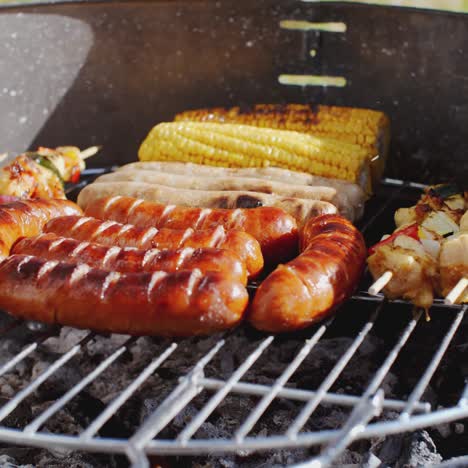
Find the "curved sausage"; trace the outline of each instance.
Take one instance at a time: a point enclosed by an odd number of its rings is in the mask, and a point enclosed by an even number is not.
[[[19,237],[26,236],[34,236],[38,234],[46,222],[55,217],[66,215],[82,215],[82,212],[78,205],[70,201],[59,199],[34,199],[17,201],[0,206],[0,260],[9,255],[10,249],[13,244]]]
[[[86,264],[94,268],[125,273],[135,272],[150,272],[159,270],[170,272],[185,270],[199,269],[204,273],[208,271],[220,271],[227,277],[246,285],[247,279],[246,267],[233,252],[221,249],[210,248],[155,249],[144,250],[132,248],[111,247],[95,243],[83,242],[70,238],[61,237],[49,233],[33,237],[19,239],[12,247],[11,254],[19,254],[36,256],[47,260],[68,261]]]
[[[94,269],[84,264],[79,265],[45,260],[30,256],[13,255],[0,263],[0,307],[18,317],[50,323],[91,329],[99,331],[137,335],[186,336],[214,333],[234,326],[241,320],[248,301],[248,293],[243,285],[226,278],[219,272],[202,273],[198,270],[187,270],[170,273],[158,271],[151,273],[120,273]]]
[[[271,332],[284,332],[304,328],[322,319],[331,313],[335,307],[347,299],[353,292],[357,285],[365,264],[366,252],[365,243],[361,234],[349,221],[338,215],[325,215],[309,221],[305,226],[301,236],[301,254],[291,262],[281,265],[264,280],[257,291],[251,307],[250,320],[254,327]]]
[[[184,229],[188,228],[199,229],[210,229],[220,225],[228,230],[233,229],[246,232],[254,237],[260,244],[265,261],[270,266],[287,261],[297,255],[298,235],[297,225],[294,218],[281,210],[273,207],[264,207],[229,210],[229,209],[207,209],[161,204],[131,197],[116,196],[98,199],[89,204],[84,212],[88,215],[101,219],[108,219],[124,223],[128,223],[147,228],[151,226],[159,228]]]
[[[246,266],[249,276],[253,277],[259,273],[263,267],[263,259],[259,244],[253,237],[244,232],[231,230],[226,232],[221,226],[213,229],[196,231],[192,229],[180,230],[171,229],[141,228],[128,224],[121,224],[114,221],[104,221],[88,217],[69,216],[57,218],[52,220],[44,226],[44,232],[50,232],[60,236],[69,237],[82,241],[90,241],[109,246],[132,247],[145,250],[153,248],[162,249],[176,249],[185,247],[200,248],[217,248],[232,251]]]

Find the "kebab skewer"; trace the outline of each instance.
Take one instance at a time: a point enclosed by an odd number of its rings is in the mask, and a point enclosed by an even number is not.
[[[65,199],[64,182],[70,182],[75,183],[79,181],[80,175],[85,167],[85,160],[98,152],[100,148],[95,146],[82,151],[78,147],[64,146],[53,149],[42,147],[33,152],[26,152],[18,156],[11,162],[0,169],[0,200],[9,201],[9,197],[24,198],[58,198]]]
[[[402,297],[412,301],[416,306],[428,309],[432,304],[435,293],[447,293],[457,282],[456,276],[451,275],[450,288],[440,286],[446,272],[439,266],[439,258],[449,237],[458,236],[463,215],[466,210],[466,201],[462,193],[452,185],[429,187],[415,206],[398,210],[395,214],[396,231],[391,236],[386,236],[377,244],[369,249],[368,265],[371,273],[376,280],[368,292],[376,295],[381,289],[391,299]],[[459,273],[463,274],[463,268],[459,268]],[[446,271],[454,271],[450,266]],[[461,249],[455,245],[454,250]],[[449,258],[453,258],[453,254],[449,254]],[[450,264],[450,259],[445,263]]]

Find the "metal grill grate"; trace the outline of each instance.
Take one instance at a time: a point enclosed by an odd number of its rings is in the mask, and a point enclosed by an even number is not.
[[[98,435],[100,430],[141,388],[150,376],[156,374],[178,351],[183,342],[171,343],[160,339],[160,352],[138,372],[133,381],[119,392],[80,434],[58,434],[40,430],[86,387],[96,381],[112,366],[119,366],[124,356],[135,344],[136,338],[125,339],[82,379],[31,420],[12,428],[10,423],[0,426],[0,441],[50,448],[61,448],[126,454],[134,466],[149,466],[147,456],[151,454],[193,454],[260,451],[290,447],[323,446],[309,466],[328,466],[353,440],[404,432],[468,417],[468,386],[454,399],[442,408],[436,408],[423,397],[457,333],[467,310],[467,306],[449,306],[437,299],[431,311],[434,323],[425,323],[420,313],[413,314],[409,305],[404,301],[389,302],[382,296],[369,296],[366,292],[370,279],[367,272],[358,291],[337,316],[318,326],[290,337],[265,336],[252,331],[239,330],[204,339],[206,353],[187,364],[188,372],[173,370],[172,389],[134,432],[125,438],[107,438]],[[420,185],[394,180],[386,179],[376,197],[370,201],[361,227],[369,244],[392,228],[392,213],[399,206],[409,204],[417,198]],[[10,398],[0,409],[0,424],[4,423],[35,391],[68,362],[83,353],[85,347],[92,346],[97,335],[88,331],[52,363]],[[307,360],[312,359],[324,336],[338,337],[345,333],[351,340],[314,388],[291,381]],[[361,388],[343,392],[332,391],[352,361],[360,358],[360,351],[366,341],[376,333],[386,337],[379,346],[380,366],[373,369],[370,380]],[[219,438],[197,437],[197,432],[231,394],[254,402],[244,418],[229,437]],[[20,331],[27,330],[29,338],[18,353],[0,367],[0,377],[12,371],[39,350],[46,340],[57,333],[56,329],[28,324],[5,317],[0,342]],[[411,369],[416,378],[401,393],[401,398],[389,398],[384,395],[385,383],[390,371],[408,347],[422,342],[427,354],[421,355],[422,367]],[[256,432],[256,427],[276,400],[290,402],[298,409],[292,423],[283,433],[266,436]],[[282,348],[287,341],[297,343],[293,358],[267,383],[252,380],[252,370],[259,366],[261,372],[271,350]],[[348,407],[348,416],[339,427],[310,430],[307,425],[320,407]],[[246,356],[223,378],[221,350],[230,348],[230,339],[237,334],[246,342]],[[179,413],[195,400],[199,401],[197,410],[178,433],[169,438],[164,433]],[[99,174],[111,169],[87,170],[82,186]],[[71,187],[69,193],[73,195],[78,187]],[[379,328],[390,328],[383,335]]]

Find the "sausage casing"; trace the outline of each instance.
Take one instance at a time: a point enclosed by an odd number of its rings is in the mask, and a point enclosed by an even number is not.
[[[171,229],[141,228],[128,224],[123,224],[112,221],[104,221],[88,217],[69,216],[57,218],[52,220],[44,226],[44,232],[50,232],[60,236],[69,237],[82,241],[89,241],[109,246],[132,247],[145,250],[154,248],[161,249],[177,249],[186,247],[197,248],[212,248],[225,249],[233,252],[246,266],[249,276],[253,277],[259,273],[263,267],[263,259],[259,243],[247,233],[233,230],[227,231],[220,226],[214,229],[195,231],[191,229],[179,230]]]
[[[50,233],[32,237],[20,238],[11,249],[11,254],[19,254],[35,256],[48,260],[68,262],[84,263],[94,268],[125,273],[161,271],[172,272],[182,270],[200,269],[203,273],[210,271],[217,271],[234,280],[246,285],[247,279],[246,267],[233,252],[221,249],[209,248],[155,249],[146,250],[131,248],[113,247],[87,242],[83,242],[70,238],[61,237]]]
[[[290,260],[297,254],[298,236],[297,224],[294,218],[281,210],[273,207],[264,207],[229,210],[229,209],[207,209],[170,205],[165,205],[131,197],[116,196],[98,199],[88,206],[85,211],[87,215],[102,219],[108,219],[124,223],[129,223],[141,227],[148,227],[153,226],[157,228],[184,229],[188,228],[199,229],[211,229],[217,226],[222,226],[228,230],[232,229],[246,232],[254,237],[260,244],[265,261],[269,266]]]
[[[198,270],[186,270],[175,272],[131,273],[125,274],[90,268],[86,265],[43,260],[33,256],[13,255],[0,263],[0,307],[17,317],[101,331],[137,335],[186,336],[212,333],[235,326],[241,320],[248,301],[247,291],[242,284],[225,278],[222,273],[214,272],[203,274]]]
[[[97,181],[83,188],[78,197],[78,204],[84,209],[99,198],[120,195],[139,198],[164,204],[174,204],[191,207],[198,207],[214,209],[229,209],[267,207],[274,207],[283,210],[291,215],[302,225],[308,218],[324,214],[332,214],[337,213],[336,207],[327,201],[284,197],[264,193],[244,191],[210,191],[173,188],[162,185],[128,181],[118,182]]]
[[[250,320],[256,328],[271,332],[284,332],[304,328],[330,314],[334,308],[348,298],[356,287],[365,265],[366,251],[364,240],[361,234],[350,222],[338,215],[325,215],[311,220],[305,225],[301,237],[302,253],[295,259],[285,265],[281,265],[264,280],[257,291],[251,307]]]
[[[38,234],[46,222],[55,217],[66,215],[81,215],[82,212],[78,205],[70,201],[59,199],[36,199],[32,200],[23,200],[17,201],[0,206],[0,259],[9,255],[10,249],[13,244],[19,237],[26,236],[33,236]]]

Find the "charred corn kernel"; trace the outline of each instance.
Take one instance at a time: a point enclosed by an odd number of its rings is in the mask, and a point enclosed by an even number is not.
[[[275,166],[297,171],[309,172],[316,175],[341,179],[357,183],[370,192],[371,186],[367,151],[361,147],[346,142],[325,138],[320,138],[297,132],[267,128],[258,128],[246,125],[199,122],[173,122],[156,125],[139,148],[139,159],[143,161],[157,160],[178,161],[229,167],[250,167]]]
[[[272,104],[259,104],[248,108],[235,107],[228,109],[221,108],[203,109],[183,112],[175,116],[175,121],[201,121],[227,123],[234,123],[301,132],[315,136],[331,138],[359,145],[368,152],[368,158],[372,160],[371,167],[373,180],[376,184],[380,179],[384,170],[390,139],[390,125],[388,117],[382,112],[366,109],[330,106],[317,106],[297,104],[280,105]]]

